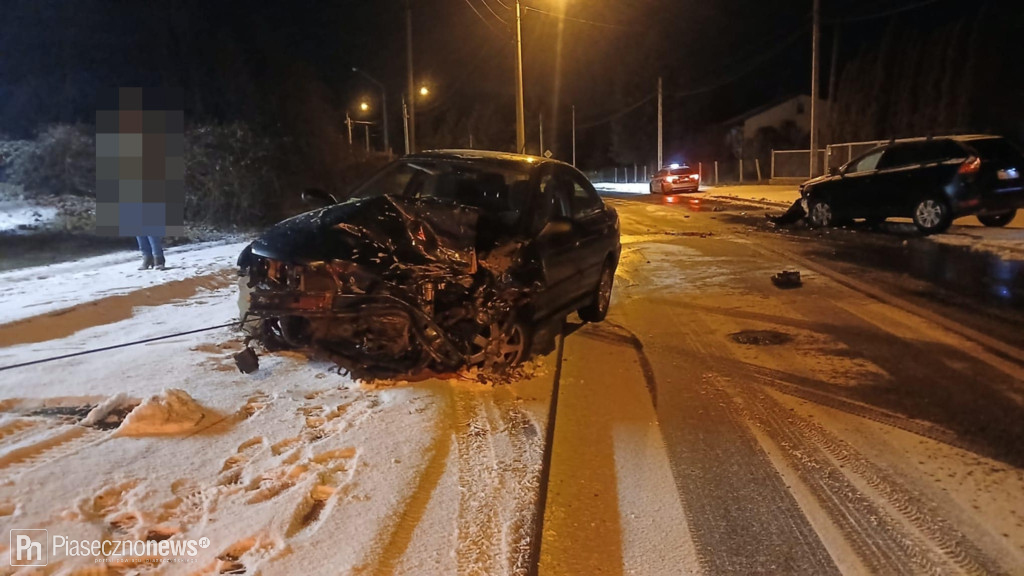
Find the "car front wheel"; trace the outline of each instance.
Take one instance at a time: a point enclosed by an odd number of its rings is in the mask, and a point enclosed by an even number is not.
[[[815,227],[828,227],[834,224],[834,216],[832,208],[828,202],[822,201],[815,201],[811,204],[808,216],[809,223]]]
[[[946,230],[951,223],[950,210],[947,204],[940,200],[930,198],[921,201],[915,206],[913,214],[913,220],[918,229],[924,234],[931,234],[940,233]]]
[[[613,263],[609,260],[604,265],[598,285],[594,293],[592,303],[578,310],[579,317],[587,322],[595,323],[602,322],[606,317],[609,309],[614,279],[615,268]]]
[[[978,215],[978,219],[985,227],[1004,227],[1014,220],[1017,213],[1017,210],[1011,210],[1007,212],[998,214]]]

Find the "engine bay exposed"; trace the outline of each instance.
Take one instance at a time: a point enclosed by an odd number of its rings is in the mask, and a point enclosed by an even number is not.
[[[248,337],[238,366],[245,373],[258,367],[250,342],[255,341],[268,351],[313,347],[326,352],[341,368],[353,374],[376,377],[429,371],[448,372],[469,366],[497,374],[524,360],[530,351],[524,311],[538,283],[521,243],[505,239],[495,242],[492,234],[476,234],[482,221],[474,208],[383,197],[361,203],[357,211],[346,210],[344,221],[332,224],[326,237],[333,237],[335,258],[281,258],[282,244],[295,241],[300,234],[287,232],[288,227],[300,228],[295,221],[283,223],[284,233],[253,243],[239,259],[242,289],[248,296],[248,307],[242,318]],[[297,218],[313,220],[328,218],[330,209]]]

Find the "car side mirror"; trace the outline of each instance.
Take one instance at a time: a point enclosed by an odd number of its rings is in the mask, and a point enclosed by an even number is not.
[[[329,206],[338,203],[337,199],[332,195],[323,190],[312,188],[307,188],[302,194],[302,198],[304,202],[317,208]]]
[[[840,175],[841,171],[840,168],[836,167],[829,167],[828,171],[828,175],[831,176],[835,176]]]

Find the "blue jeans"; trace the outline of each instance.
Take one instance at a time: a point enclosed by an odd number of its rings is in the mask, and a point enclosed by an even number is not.
[[[156,259],[162,260],[164,256],[162,245],[162,238],[157,236],[136,236],[140,251],[146,257],[152,257]]]

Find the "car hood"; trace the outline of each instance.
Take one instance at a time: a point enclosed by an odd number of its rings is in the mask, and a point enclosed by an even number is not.
[[[838,176],[823,175],[811,179],[804,182],[802,186],[806,187],[827,182],[838,179]]]
[[[305,265],[333,260],[346,260],[370,266],[387,268],[395,264],[414,266],[442,265],[455,271],[471,271],[476,266],[477,209],[442,202],[381,196],[373,198],[353,200],[305,213],[281,222],[269,229],[250,246],[255,255],[286,262]]]

